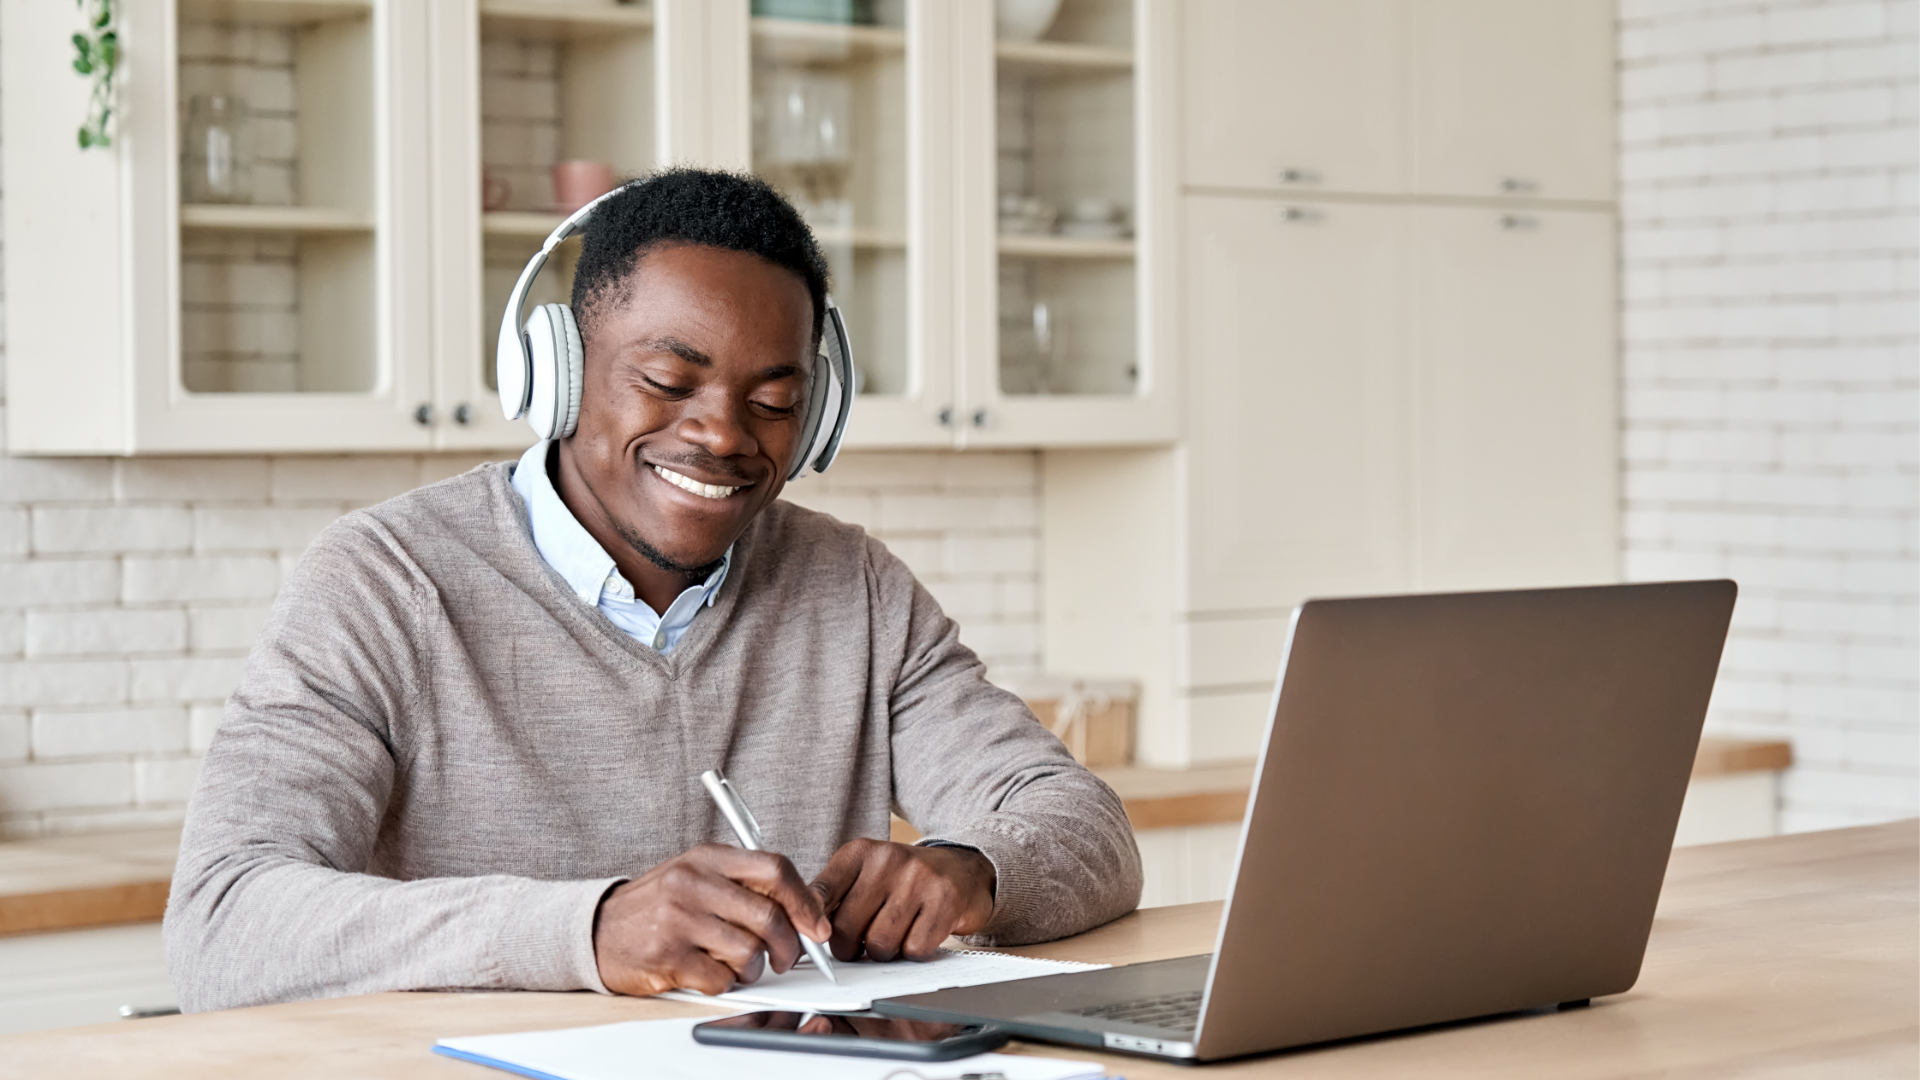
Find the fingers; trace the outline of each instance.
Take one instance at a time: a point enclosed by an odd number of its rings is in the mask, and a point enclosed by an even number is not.
[[[824,911],[831,913],[842,903],[846,894],[860,875],[863,864],[879,842],[862,838],[843,844],[834,854],[812,884],[813,889],[821,896]]]
[[[915,919],[902,944],[902,951],[910,960],[921,961],[931,960],[937,955],[942,944],[952,932],[957,920],[957,913],[951,910],[935,911],[923,907]]]
[[[698,857],[718,873],[773,901],[784,910],[788,932],[804,932],[815,941],[825,941],[832,932],[821,893],[805,884],[788,858],[768,852],[752,852],[724,845],[705,845],[688,854]]]

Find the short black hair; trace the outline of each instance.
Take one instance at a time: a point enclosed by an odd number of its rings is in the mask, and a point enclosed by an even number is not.
[[[829,280],[828,265],[804,219],[787,200],[761,179],[740,173],[680,166],[667,168],[626,183],[616,195],[599,204],[585,228],[572,286],[571,305],[583,337],[602,313],[629,300],[630,279],[642,256],[655,248],[677,244],[703,245],[750,253],[796,274],[806,282],[813,308],[812,339],[817,348],[822,333]]]

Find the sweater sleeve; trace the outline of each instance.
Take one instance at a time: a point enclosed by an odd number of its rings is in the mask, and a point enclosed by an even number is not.
[[[991,946],[1032,943],[1077,934],[1135,909],[1143,886],[1139,854],[1121,801],[1109,787],[1076,761],[1018,697],[985,681],[983,662],[958,640],[958,629],[904,565],[876,541],[869,541],[872,580],[883,614],[879,622],[904,633],[905,651],[891,700],[894,801],[899,813],[923,832],[922,843],[952,843],[978,849],[996,868],[995,909],[990,923],[968,941]]]
[[[194,1011],[387,990],[463,987],[606,991],[598,977],[590,936],[599,900],[617,881],[544,881],[505,875],[401,881],[381,876],[371,862],[396,780],[393,731],[421,707],[426,680],[414,630],[434,588],[373,518],[351,514],[318,539],[286,582],[209,751],[188,811],[164,926],[169,972],[183,1010]]]

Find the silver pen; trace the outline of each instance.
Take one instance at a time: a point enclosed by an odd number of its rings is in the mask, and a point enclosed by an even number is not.
[[[701,781],[734,831],[743,847],[751,851],[764,851],[763,838],[757,820],[736,791],[719,770],[709,770],[701,775]],[[835,985],[838,981],[829,954],[824,944],[813,941],[795,929],[802,946],[817,968]]]

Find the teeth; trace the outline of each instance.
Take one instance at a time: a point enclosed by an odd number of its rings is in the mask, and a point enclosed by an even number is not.
[[[656,465],[652,467],[658,475],[679,488],[710,499],[725,499],[742,488],[738,486],[724,486],[703,484],[677,472]]]

